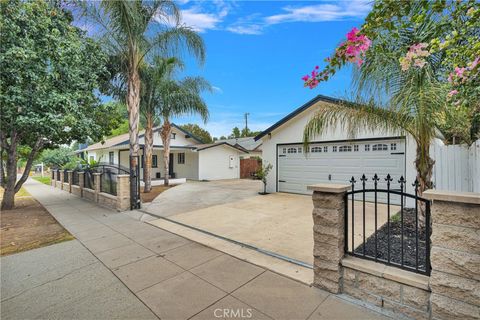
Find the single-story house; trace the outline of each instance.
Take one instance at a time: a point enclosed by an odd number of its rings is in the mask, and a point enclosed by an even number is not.
[[[262,142],[261,140],[257,140],[256,141],[254,137],[243,137],[239,138],[233,138],[221,140],[217,140],[216,142],[218,143],[225,142],[231,145],[239,146],[240,147],[248,151],[248,154],[241,155],[241,159],[245,159],[255,157],[262,157]]]
[[[169,164],[169,177],[178,179],[207,180],[235,179],[240,177],[240,168],[239,161],[241,156],[249,152],[239,146],[230,144],[226,142],[220,142],[209,144],[205,144],[191,133],[172,123],[171,142]],[[76,152],[82,154],[84,158],[114,165],[119,165],[125,168],[129,168],[129,135],[126,133],[91,145]],[[152,167],[152,179],[163,179],[165,175],[163,161],[164,148],[159,133],[159,128],[154,128]],[[143,169],[143,157],[145,145],[144,130],[139,133],[140,156],[142,156],[140,165]],[[141,168],[140,177],[143,181],[143,172]]]
[[[318,95],[271,126],[254,139],[262,141],[263,159],[274,166],[267,178],[267,192],[284,192],[304,194],[311,194],[306,186],[319,183],[337,183],[348,184],[353,175],[357,182],[356,189],[361,187],[360,177],[365,174],[368,179],[366,183],[367,188],[373,187],[372,177],[377,173],[379,177],[378,188],[386,188],[385,175],[390,174],[393,180],[391,184],[391,189],[400,189],[398,181],[402,175],[406,180],[406,191],[410,193],[414,192],[412,184],[416,176],[416,170],[414,164],[416,153],[416,144],[412,138],[378,130],[361,132],[352,139],[341,126],[328,128],[325,133],[314,138],[306,151],[303,144],[303,134],[305,126],[321,105],[339,103],[340,100],[322,95]]]

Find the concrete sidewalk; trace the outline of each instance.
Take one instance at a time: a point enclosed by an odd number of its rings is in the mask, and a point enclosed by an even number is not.
[[[111,211],[57,189],[29,180],[25,186],[29,192],[47,208],[78,240],[2,258],[2,318],[45,318],[108,319],[112,318],[211,319],[332,319],[383,319],[380,315],[322,291],[305,285],[199,244],[131,218],[137,213],[122,214]]]

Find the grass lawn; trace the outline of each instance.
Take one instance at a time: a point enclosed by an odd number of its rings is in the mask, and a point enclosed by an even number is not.
[[[57,222],[41,204],[37,201],[22,187],[16,195],[14,210],[4,210],[0,212],[0,226],[1,230],[0,241],[0,255],[4,256],[41,247],[73,239],[75,238]],[[3,197],[3,189],[0,187],[0,201]]]
[[[51,183],[51,177],[49,176],[39,177],[41,176],[36,176],[32,177],[32,178],[38,181],[47,185],[50,185]]]
[[[145,203],[152,202],[158,195],[167,190],[173,187],[174,187],[174,185],[168,186],[167,187],[162,185],[163,186],[153,186],[151,191],[148,193],[144,193],[143,191],[143,187],[141,187],[141,199],[143,203]]]

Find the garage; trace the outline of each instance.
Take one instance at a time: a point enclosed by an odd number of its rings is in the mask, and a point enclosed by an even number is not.
[[[361,187],[360,180],[363,173],[367,176],[366,188],[374,188],[372,177],[376,173],[379,177],[378,188],[386,188],[385,176],[389,173],[393,180],[391,184],[392,189],[399,188],[398,180],[405,175],[405,141],[401,138],[371,139],[365,140],[320,142],[310,144],[307,153],[303,144],[278,144],[277,149],[277,160],[278,176],[277,187],[279,192],[284,192],[304,194],[312,193],[306,189],[308,185],[319,183],[348,183],[352,176],[358,181],[357,186]]]

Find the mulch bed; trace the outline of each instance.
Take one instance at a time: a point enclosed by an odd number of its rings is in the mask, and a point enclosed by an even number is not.
[[[151,202],[159,195],[163,192],[175,186],[174,185],[166,186],[161,185],[163,186],[153,186],[151,191],[147,193],[144,192],[144,188],[142,185],[140,195],[142,203],[147,203]]]
[[[417,264],[416,259],[416,222],[414,209],[405,208],[403,214],[404,218],[403,233],[403,262],[405,266],[411,267],[415,268]],[[365,255],[374,258],[377,252],[377,259],[381,260],[388,261],[388,225],[387,223],[377,230],[377,247],[375,250],[375,234],[372,234],[366,241],[365,245],[362,244],[355,249],[356,254],[362,255],[365,247]],[[390,226],[390,262],[401,264],[402,256],[402,230],[400,212],[391,217]],[[418,230],[418,266],[420,270],[425,270],[426,249],[425,242],[426,236],[425,228],[421,226],[419,221]]]

